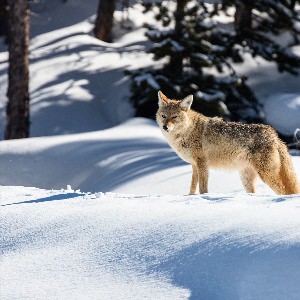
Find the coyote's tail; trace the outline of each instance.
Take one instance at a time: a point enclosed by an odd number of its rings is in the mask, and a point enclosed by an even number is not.
[[[278,146],[278,149],[280,157],[281,162],[280,173],[280,177],[285,189],[285,194],[296,194],[300,193],[300,186],[295,172],[293,166],[290,155],[289,154],[286,145],[281,142],[280,142]]]

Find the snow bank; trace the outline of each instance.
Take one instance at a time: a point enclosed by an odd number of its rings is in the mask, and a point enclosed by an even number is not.
[[[266,101],[264,105],[264,109],[267,123],[271,125],[278,131],[282,134],[287,135],[293,135],[296,129],[300,129],[300,94],[276,94],[269,97]]]
[[[70,190],[51,191],[20,187],[1,187],[0,215],[1,219],[1,299],[182,299],[231,300],[249,299],[262,300],[298,300],[300,293],[300,196],[276,196],[236,194],[211,194],[199,196],[140,196],[108,193],[84,194]]]
[[[69,184],[76,189],[80,189],[85,192],[111,192],[141,194],[184,194],[188,193],[191,176],[191,166],[185,163],[171,150],[154,121],[141,118],[136,118],[107,130],[71,135],[35,138],[20,140],[4,141],[0,142],[0,185],[19,185],[50,189],[59,189],[64,188]],[[237,172],[219,171],[212,171],[210,172],[209,187],[209,192],[243,192],[243,188]],[[265,184],[259,182],[258,189],[260,193],[274,194]],[[294,162],[299,165],[300,157],[294,157]],[[300,169],[297,174],[300,178]]]

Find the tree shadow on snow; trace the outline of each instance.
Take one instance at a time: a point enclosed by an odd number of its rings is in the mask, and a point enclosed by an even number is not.
[[[48,148],[37,153],[35,152],[23,154],[3,153],[0,158],[2,171],[0,175],[0,184],[5,185],[13,185],[34,186],[39,188],[54,189],[59,189],[69,184],[75,189],[90,192],[106,192],[114,189],[121,185],[151,173],[186,164],[177,157],[177,156],[163,140],[147,138],[141,139],[125,139],[111,140],[102,139],[63,143],[59,145]]]
[[[124,70],[127,68],[122,61],[122,54],[139,52],[144,46],[140,43],[135,43],[122,47],[115,48],[108,46],[89,44],[76,45],[52,47],[50,51],[39,57],[31,59],[33,65],[41,60],[45,61],[60,57],[76,56],[72,61],[72,68],[63,72],[31,92],[32,100],[39,99],[31,102],[31,136],[39,136],[63,134],[76,133],[105,129],[117,125],[134,115],[132,106],[129,102],[129,77],[124,75]],[[116,67],[112,67],[108,65],[98,69],[92,63],[97,57],[108,53],[114,53],[119,55],[120,62],[119,64],[117,56],[115,62]],[[89,53],[93,51],[99,54],[93,54],[93,59],[85,57],[85,53]]]

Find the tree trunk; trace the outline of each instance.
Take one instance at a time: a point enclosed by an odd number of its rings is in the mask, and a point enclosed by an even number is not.
[[[0,36],[5,36],[7,39],[8,27],[8,8],[7,1],[5,0],[0,0]]]
[[[97,17],[96,19],[94,31],[95,37],[103,41],[107,42],[111,42],[112,40],[111,34],[113,23],[113,16],[115,9],[115,0],[98,0],[100,1],[98,7]]]
[[[8,90],[7,94],[8,98],[8,102],[6,110],[6,123],[5,138],[10,139],[25,138],[29,136],[29,93],[28,89],[29,81],[29,19],[29,15],[28,0],[8,0],[9,8],[9,75]]]
[[[182,22],[185,16],[185,8],[188,1],[189,0],[177,0],[177,5],[176,10],[174,15],[175,21],[175,32],[177,37],[181,38],[183,34],[182,33]],[[179,55],[174,55],[170,57],[170,61],[168,69],[170,73],[171,74],[175,77],[180,77],[182,73],[183,67],[183,56],[178,54]]]
[[[235,18],[234,22],[236,30],[241,30],[239,31],[247,30],[251,30],[252,26],[252,6],[248,4],[242,3],[238,3],[236,6]]]
[[[291,0],[290,3],[290,9],[294,10],[296,5],[296,0]],[[298,0],[298,2],[299,2],[299,1]]]

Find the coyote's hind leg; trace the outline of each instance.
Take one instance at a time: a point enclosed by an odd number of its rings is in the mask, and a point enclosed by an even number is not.
[[[256,180],[258,176],[257,172],[251,166],[247,166],[247,167],[243,169],[240,171],[240,175],[244,188],[245,189],[247,193],[255,193],[256,189],[255,183],[256,185]]]

